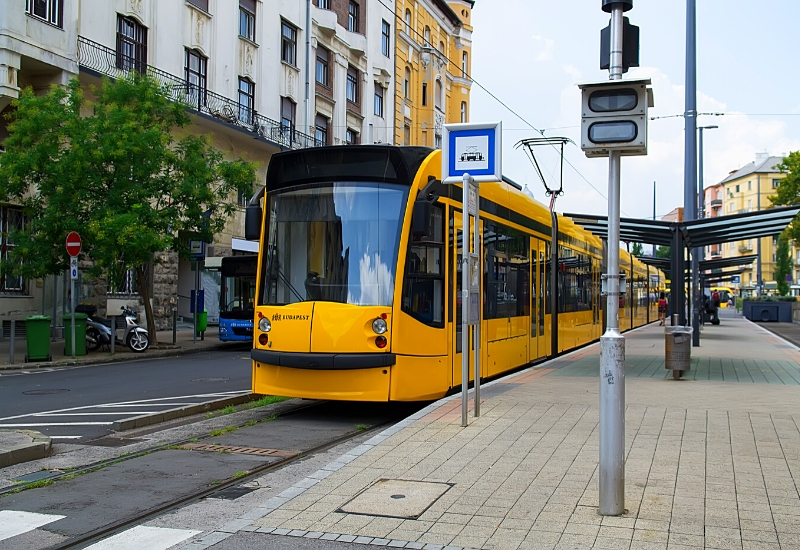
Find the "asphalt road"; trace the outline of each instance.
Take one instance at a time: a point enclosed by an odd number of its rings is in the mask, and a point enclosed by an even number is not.
[[[226,396],[249,392],[251,380],[251,364],[248,349],[236,351],[213,351],[183,356],[68,368],[44,372],[31,371],[0,375],[0,429],[7,428],[36,430],[49,436],[57,442],[77,442],[100,437],[108,433],[113,422],[125,418],[218,399]]]

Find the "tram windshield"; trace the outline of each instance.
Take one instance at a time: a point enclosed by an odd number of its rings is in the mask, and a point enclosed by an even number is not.
[[[263,280],[260,304],[282,305],[313,300],[362,305],[390,305],[393,299],[400,232],[409,188],[396,184],[374,183],[334,182],[332,183],[296,186],[268,195],[267,232],[262,272]]]

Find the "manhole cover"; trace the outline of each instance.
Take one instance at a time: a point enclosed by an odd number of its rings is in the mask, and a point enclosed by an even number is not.
[[[393,517],[403,519],[416,519],[421,515],[445,493],[454,485],[449,483],[385,479],[381,479],[348,502],[336,511],[345,513],[386,517]]]
[[[85,442],[81,444],[94,446],[113,447],[120,447],[144,441],[146,439],[138,438],[105,437]]]
[[[48,395],[62,393],[71,391],[67,389],[41,389],[39,390],[30,390],[22,392],[25,395]]]
[[[225,382],[229,380],[228,378],[216,378],[210,377],[212,378],[202,378],[192,379],[189,381],[194,382]]]

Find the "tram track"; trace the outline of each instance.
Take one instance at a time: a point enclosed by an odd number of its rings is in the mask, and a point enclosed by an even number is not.
[[[402,419],[407,414],[406,410],[401,414],[394,414],[389,418],[368,427],[359,427],[355,430],[313,446],[298,450],[296,454],[279,458],[274,461],[250,468],[246,475],[233,475],[222,481],[214,481],[214,485],[190,492],[104,525],[51,547],[54,550],[85,547],[125,530],[131,527],[216,494],[286,467],[295,462],[330,449],[351,440],[380,430]],[[203,437],[186,439],[154,446],[125,456],[98,462],[48,478],[52,482],[72,478],[79,475],[92,473],[97,470],[166,450],[179,450],[184,445],[188,445],[199,440],[207,440],[215,436],[209,434]],[[283,412],[272,420],[289,416],[320,407],[328,403],[323,401],[301,406]],[[12,487],[0,493],[0,497],[20,490],[20,487]],[[187,447],[185,452],[205,452],[191,450]]]

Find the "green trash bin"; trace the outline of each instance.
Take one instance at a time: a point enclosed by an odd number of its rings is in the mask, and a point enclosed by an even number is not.
[[[205,332],[207,329],[207,320],[208,314],[206,309],[202,312],[198,313],[197,320],[197,333]]]
[[[27,353],[25,357],[25,362],[36,361],[51,361],[52,359],[50,352],[50,328],[51,316],[36,315],[25,318],[25,325],[27,349]]]
[[[83,313],[75,313],[75,356],[86,356],[86,323],[87,315]],[[71,336],[71,315],[66,315],[63,317],[64,323],[65,355],[72,357]]]

